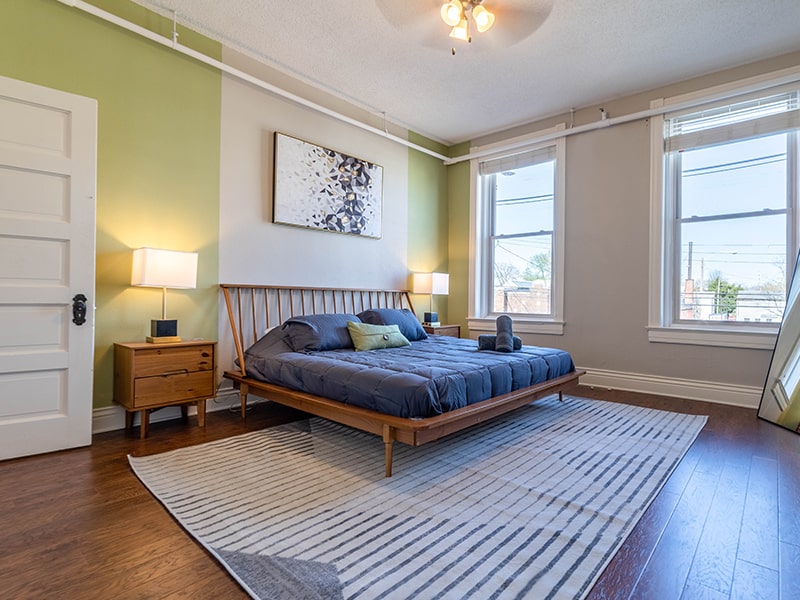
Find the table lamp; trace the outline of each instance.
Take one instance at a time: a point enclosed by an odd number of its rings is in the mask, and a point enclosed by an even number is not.
[[[148,343],[158,343],[177,342],[181,339],[177,333],[177,319],[166,319],[166,288],[185,289],[192,289],[196,287],[197,262],[198,254],[194,252],[184,252],[171,250],[150,248],[140,248],[133,251],[133,262],[131,284],[135,286],[154,287],[162,287],[162,310],[161,319],[151,319],[151,335],[146,338]]]
[[[426,294],[430,296],[430,312],[423,312],[423,323],[427,325],[439,325],[438,313],[432,311],[432,295],[447,295],[449,292],[449,274],[445,273],[435,273],[414,273],[412,276],[412,290],[414,294]]]

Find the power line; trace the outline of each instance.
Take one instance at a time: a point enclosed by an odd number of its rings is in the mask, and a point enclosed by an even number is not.
[[[521,255],[514,252],[504,245],[499,242],[495,248],[502,250],[508,254],[523,261],[527,264],[531,263],[531,258],[526,258]],[[544,249],[549,250],[551,246],[549,245],[546,247],[541,247]]]
[[[545,194],[543,195],[538,195],[534,196],[510,198],[500,199],[496,199],[495,204],[499,205],[502,204],[528,204],[553,201],[554,197],[554,194]]]
[[[682,175],[684,178],[697,176],[701,175],[718,173],[771,164],[786,161],[786,153],[780,153],[771,155],[716,165],[695,168],[695,169],[682,170]]]
[[[710,243],[706,244],[695,242],[693,244],[695,248],[699,246],[726,247],[743,247],[764,246],[768,247],[775,246],[782,248],[784,244],[767,244],[745,243],[744,242],[738,243],[732,243],[728,244],[724,243]],[[689,241],[683,245],[688,245]]]

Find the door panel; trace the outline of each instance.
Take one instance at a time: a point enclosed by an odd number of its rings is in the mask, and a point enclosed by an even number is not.
[[[40,350],[45,349],[51,350],[55,349],[66,350],[65,340],[67,334],[64,310],[56,306],[37,306],[4,304],[0,306],[0,354],[6,355],[18,352],[23,348]],[[20,329],[25,333],[20,336]]]
[[[51,286],[66,289],[67,283],[67,275],[66,252],[69,245],[67,241],[42,238],[35,239],[31,238],[6,236],[0,238],[0,256],[15,257],[0,266],[0,282],[4,285],[28,285]]]
[[[0,168],[0,197],[5,198],[0,216],[16,216],[26,214],[29,219],[42,219],[66,223],[68,216],[69,179],[61,175],[29,171],[10,167]]]
[[[7,400],[0,404],[0,423],[10,423],[16,419],[56,417],[64,418],[64,409],[67,404],[65,397],[66,386],[64,385],[66,372],[63,368],[56,371],[40,371],[25,373],[18,373],[6,376],[0,376],[0,395]]]
[[[9,96],[2,98],[3,109],[0,113],[0,128],[3,132],[0,148],[8,149],[15,153],[27,152],[37,156],[45,155],[67,157],[70,149],[68,142],[71,125],[71,112],[68,108],[63,110],[55,106],[30,102],[25,98],[14,97],[14,89]],[[54,94],[40,95],[44,102],[52,102]],[[22,86],[14,85],[18,91]]]

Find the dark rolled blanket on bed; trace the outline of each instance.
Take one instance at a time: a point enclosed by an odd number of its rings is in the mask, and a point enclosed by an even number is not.
[[[496,343],[497,335],[482,334],[478,336],[478,350],[483,351],[487,350],[496,351]],[[522,342],[521,338],[517,336],[513,336],[513,351],[519,351],[522,347]]]
[[[495,350],[503,352],[512,352],[514,349],[512,325],[512,319],[506,315],[501,315],[496,319],[497,338],[496,336]]]
[[[502,352],[520,351],[522,347],[522,339],[513,335],[512,324],[512,319],[506,315],[500,315],[496,320],[497,335],[479,335],[478,340],[478,350],[488,350]]]

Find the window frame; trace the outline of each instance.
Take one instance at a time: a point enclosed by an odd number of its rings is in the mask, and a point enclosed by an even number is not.
[[[560,124],[551,129],[472,150],[491,151],[492,146],[506,146],[514,143],[514,150],[496,154],[489,153],[481,158],[470,160],[470,198],[471,202],[470,221],[470,289],[468,325],[470,330],[478,332],[493,332],[496,328],[496,317],[505,313],[489,310],[493,291],[493,272],[494,232],[493,225],[494,203],[488,200],[488,176],[480,176],[479,163],[502,156],[534,151],[549,147],[555,147],[553,235],[551,267],[551,312],[549,316],[534,314],[513,313],[515,332],[563,335],[565,322],[563,317],[564,291],[566,143],[564,135],[538,143],[524,144],[524,139],[556,134],[565,130],[565,124]]]
[[[675,168],[673,154],[665,146],[665,116],[674,116],[703,109],[703,105],[716,106],[736,103],[741,99],[753,96],[765,97],[781,91],[778,85],[783,82],[770,81],[768,75],[733,84],[729,84],[694,93],[667,99],[656,99],[651,104],[652,109],[664,108],[663,113],[653,116],[650,121],[651,157],[650,277],[648,341],[655,342],[773,350],[780,323],[720,322],[681,320],[676,310],[679,302],[677,279],[680,273],[679,249],[676,244],[680,237],[678,217],[680,168]],[[787,290],[798,250],[798,179],[800,168],[798,147],[800,136],[796,130],[789,130],[795,141],[787,149],[786,265]],[[800,84],[794,83],[792,89],[800,89]]]

